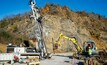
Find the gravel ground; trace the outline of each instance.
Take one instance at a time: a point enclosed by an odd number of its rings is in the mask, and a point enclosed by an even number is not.
[[[82,64],[80,63],[84,61],[80,60],[74,59],[72,57],[72,53],[60,53],[62,54],[57,54],[53,55],[51,59],[46,59],[41,61],[40,65],[80,65]],[[79,63],[80,64],[78,64],[78,63]]]
[[[54,54],[51,59],[45,59],[40,61],[40,65],[82,65],[81,62],[84,62],[81,60],[73,59],[72,57],[72,53],[63,53],[57,54],[59,53],[55,54]],[[24,64],[15,63],[15,64],[12,65],[26,65],[28,64]],[[3,64],[6,65],[11,65],[9,64]],[[1,63],[0,65],[2,65]],[[78,64],[78,63],[79,63],[80,64]]]

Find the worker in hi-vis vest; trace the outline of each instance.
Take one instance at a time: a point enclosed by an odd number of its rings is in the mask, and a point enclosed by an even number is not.
[[[88,53],[90,57],[92,55],[92,51],[89,47]]]

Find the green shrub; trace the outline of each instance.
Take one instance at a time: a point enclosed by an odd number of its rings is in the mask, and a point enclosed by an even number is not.
[[[18,31],[18,27],[16,26],[14,26],[14,28],[13,32],[17,32]]]
[[[0,50],[0,53],[2,53],[2,50]]]
[[[3,38],[8,40],[12,39],[12,35],[8,32],[4,30],[1,30],[0,33],[0,37],[4,37]]]
[[[7,27],[6,26],[10,23],[5,20],[3,20],[2,22],[1,20],[0,27],[1,28]]]

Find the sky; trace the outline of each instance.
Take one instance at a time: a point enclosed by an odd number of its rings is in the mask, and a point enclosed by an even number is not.
[[[80,11],[93,12],[97,14],[99,14],[103,16],[107,17],[107,0],[36,0],[37,6],[43,8],[46,4],[47,3],[52,3],[57,4],[63,6],[68,6],[71,10],[76,11]],[[29,4],[29,0],[0,0],[0,20],[7,16],[14,15],[21,13],[27,12],[31,10]]]

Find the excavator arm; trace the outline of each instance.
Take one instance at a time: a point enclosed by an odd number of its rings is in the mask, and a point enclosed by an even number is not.
[[[82,54],[82,49],[79,45],[75,37],[70,38],[66,36],[61,33],[56,43],[56,45],[60,46],[61,45],[60,41],[63,37],[64,38],[72,42],[73,42],[74,45],[77,50],[78,54]]]

